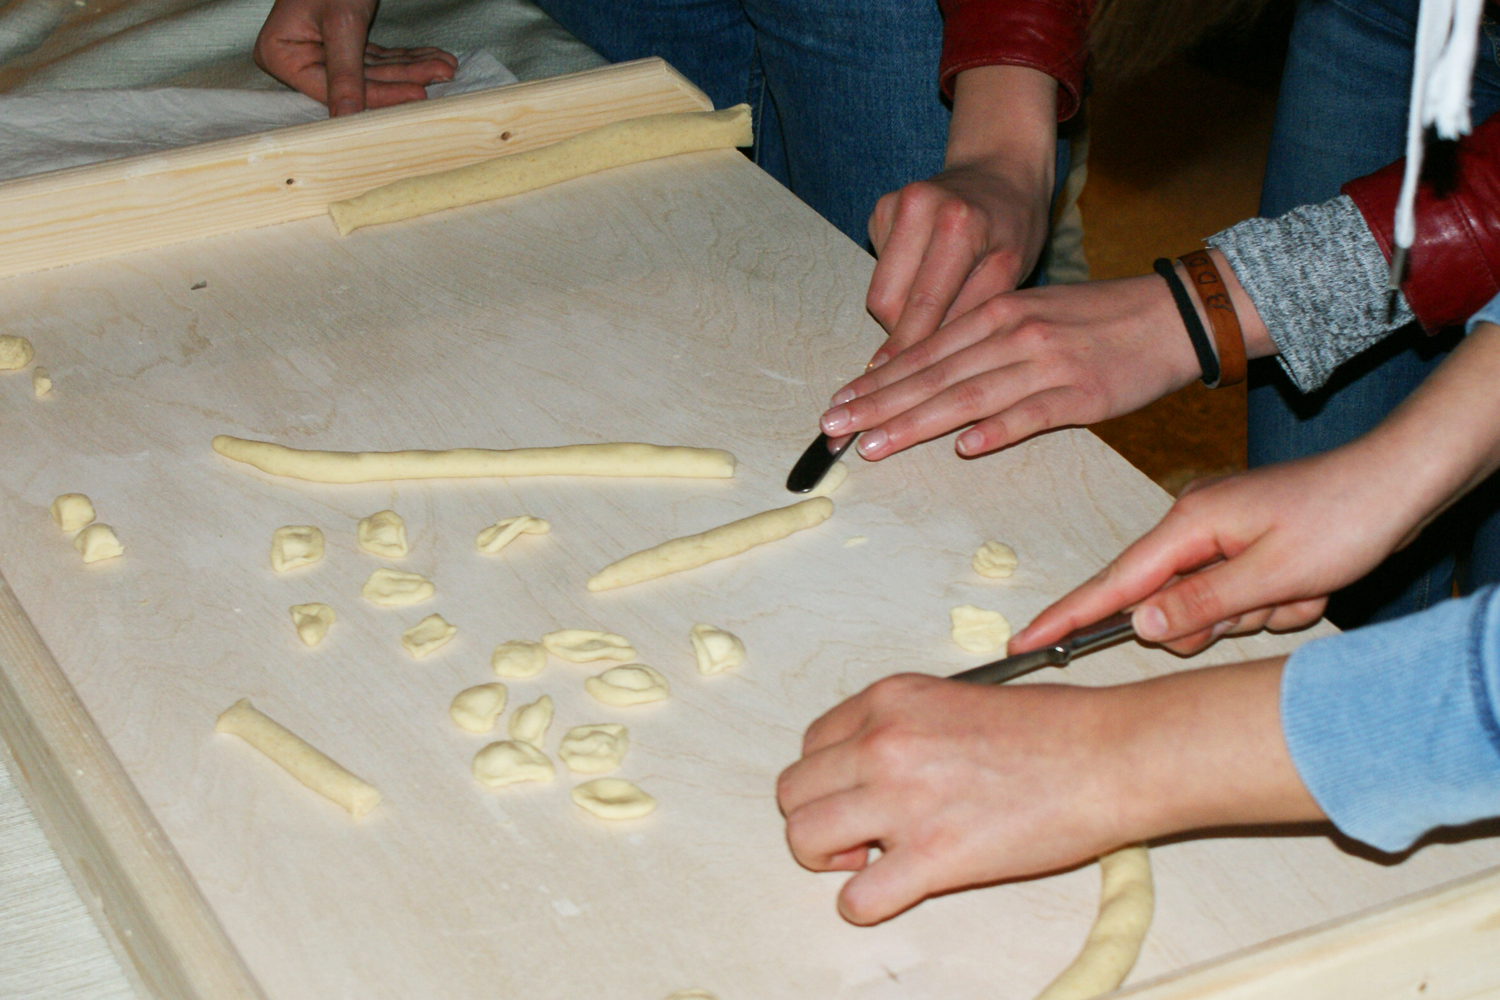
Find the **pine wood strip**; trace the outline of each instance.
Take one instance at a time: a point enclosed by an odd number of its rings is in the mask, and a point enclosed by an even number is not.
[[[165,1000],[262,1000],[264,996],[174,850],[5,581],[0,576],[0,734],[9,746],[18,784],[85,901],[144,996]]]
[[[1415,996],[1428,1000],[1476,1000],[1500,995],[1500,869],[1493,869],[1343,920],[1280,939],[1196,969],[1189,970],[1116,994],[1131,1000],[1319,1000],[1330,997],[1358,997],[1362,1000],[1404,1000]]]
[[[710,99],[660,59],[653,58],[429,102],[420,102],[183,148],[172,152],[131,157],[0,182],[0,277],[9,276],[319,215],[327,205],[399,179],[544,146],[595,127],[644,115],[713,109]]]

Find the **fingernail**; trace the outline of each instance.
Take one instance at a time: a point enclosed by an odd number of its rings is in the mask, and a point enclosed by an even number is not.
[[[855,446],[862,456],[868,457],[884,448],[888,440],[887,434],[879,429],[864,433]]]
[[[1159,608],[1152,606],[1143,606],[1135,610],[1132,616],[1132,624],[1138,636],[1149,640],[1153,640],[1165,636],[1168,629],[1168,622],[1166,616]]]
[[[875,369],[887,363],[890,359],[890,355],[882,351],[876,353],[866,367],[867,372]]]
[[[821,425],[824,432],[830,435],[840,434],[851,422],[851,415],[847,409],[840,407],[826,412],[821,419]]]
[[[831,406],[839,406],[852,400],[856,397],[856,394],[851,388],[845,387],[836,392],[831,398],[830,403]]]
[[[956,450],[963,455],[968,455],[981,449],[983,445],[982,435],[978,432],[971,430],[959,436],[956,442]]]

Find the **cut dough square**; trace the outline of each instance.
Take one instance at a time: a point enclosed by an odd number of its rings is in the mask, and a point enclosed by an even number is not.
[[[667,679],[652,667],[642,664],[631,664],[611,668],[596,676],[585,679],[585,689],[598,701],[616,707],[623,707],[663,700],[669,697],[669,685]]]
[[[84,563],[92,563],[119,557],[125,552],[123,546],[119,541],[114,529],[106,524],[94,523],[88,525],[80,531],[73,541],[74,547],[82,556]]]
[[[582,663],[603,660],[629,661],[636,658],[636,652],[629,642],[621,636],[597,630],[577,629],[565,629],[546,634],[540,639],[547,651],[560,658],[575,663]]]
[[[536,676],[546,667],[546,649],[541,643],[527,640],[512,640],[496,645],[491,657],[491,666],[497,676],[518,679]]]
[[[323,603],[309,603],[291,606],[290,612],[293,623],[300,640],[307,646],[312,647],[318,645],[326,635],[336,618],[334,610],[328,605]]]
[[[499,552],[522,534],[548,534],[552,528],[548,521],[528,515],[518,515],[503,519],[481,530],[476,537],[476,547],[481,553],[494,554]]]
[[[272,568],[279,573],[318,562],[324,556],[324,538],[320,528],[304,525],[291,525],[278,528],[273,532],[270,556]]]
[[[457,632],[457,628],[449,623],[438,614],[432,614],[402,633],[401,645],[416,658],[426,657],[448,643]]]
[[[51,518],[60,529],[69,532],[78,531],[95,520],[96,515],[95,510],[89,497],[80,493],[68,493],[56,497],[50,507]]]
[[[508,741],[503,741],[490,744],[476,754],[471,768],[475,779],[489,787],[497,787],[522,782],[551,782],[555,777],[555,767],[541,750],[528,743]]]
[[[392,510],[384,510],[361,519],[356,527],[359,547],[369,554],[384,558],[404,558],[409,551],[404,520]]]
[[[418,574],[386,568],[381,568],[373,572],[361,589],[362,595],[368,600],[378,605],[390,607],[409,605],[427,600],[435,595],[435,587],[429,580]]]

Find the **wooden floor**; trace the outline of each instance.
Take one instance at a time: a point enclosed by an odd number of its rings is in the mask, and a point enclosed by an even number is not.
[[[1277,54],[1274,40],[1256,44],[1247,57],[1216,62],[1183,59],[1131,82],[1099,85],[1090,102],[1091,145],[1088,182],[1079,201],[1085,225],[1085,248],[1093,279],[1117,278],[1148,273],[1156,256],[1175,256],[1201,246],[1202,238],[1256,213],[1274,108]],[[1242,469],[1245,464],[1245,398],[1243,385],[1216,391],[1195,384],[1138,412],[1092,428],[1161,486],[1174,494],[1191,479]]]

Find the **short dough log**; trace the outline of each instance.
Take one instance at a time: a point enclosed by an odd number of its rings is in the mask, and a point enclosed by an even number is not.
[[[93,523],[83,528],[73,540],[74,547],[81,554],[84,563],[92,563],[118,557],[123,554],[124,548],[112,527],[102,523]]]
[[[833,464],[819,482],[806,496],[812,498],[830,496],[846,481],[849,475],[848,467],[842,460]]]
[[[409,605],[430,599],[435,593],[435,586],[424,577],[418,574],[386,568],[382,568],[374,571],[362,587],[361,594],[368,600],[380,606],[392,607]]]
[[[351,199],[330,204],[328,212],[343,236],[360,227],[400,220],[529,191],[607,169],[678,154],[753,144],[750,107],[743,104],[716,112],[684,112],[646,116],[594,128],[551,145],[429,175],[398,180]]]
[[[95,510],[89,497],[80,493],[68,493],[56,497],[50,507],[51,518],[60,529],[69,532],[78,531],[95,520],[96,515]]]
[[[1148,850],[1145,846],[1133,846],[1120,849],[1100,859],[1102,882],[1099,912],[1079,956],[1038,996],[1036,1000],[1088,1000],[1116,990],[1133,968],[1151,923],[1154,906],[1154,894]]]
[[[629,443],[589,444],[507,450],[457,449],[442,451],[354,452],[307,451],[222,435],[213,438],[214,450],[232,460],[248,464],[270,474],[315,482],[344,484],[418,479],[547,476],[733,478],[735,456],[722,450]]]
[[[617,588],[694,568],[738,554],[820,524],[832,515],[835,505],[825,497],[818,497],[785,507],[763,512],[701,533],[672,540],[626,557],[606,567],[588,581],[587,590],[598,592]]]
[[[291,606],[290,613],[294,626],[302,643],[309,647],[317,646],[326,635],[336,618],[334,610],[328,605],[323,603],[308,603]]]
[[[382,801],[379,791],[279,724],[253,707],[248,699],[241,699],[219,716],[215,726],[217,732],[239,736],[283,768],[301,783],[345,808],[358,820]]]
[[[574,803],[596,817],[613,820],[633,819],[647,815],[657,807],[656,799],[627,780],[615,778],[599,778],[582,784],[572,789],[570,794]]]

